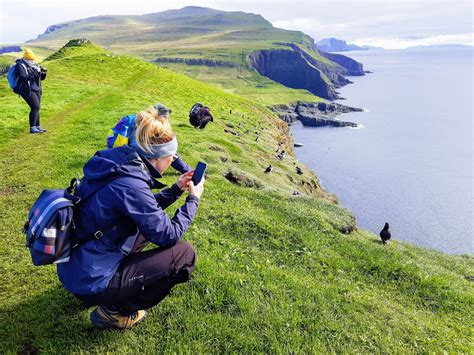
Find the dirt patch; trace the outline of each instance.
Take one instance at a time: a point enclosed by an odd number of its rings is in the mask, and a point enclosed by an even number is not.
[[[263,186],[262,182],[261,182],[255,178],[241,171],[238,171],[234,169],[230,169],[225,173],[222,175],[229,181],[234,184],[241,186],[258,188],[262,188]]]
[[[357,230],[356,220],[355,217],[351,216],[350,220],[347,224],[338,227],[339,232],[340,232],[347,235],[347,234],[351,234],[353,231]]]
[[[208,150],[221,152],[225,152],[227,151],[223,148],[217,145],[211,145],[207,148],[210,149]]]
[[[0,188],[0,196],[9,196],[13,195],[16,191],[15,188],[11,187],[7,187],[3,188]]]

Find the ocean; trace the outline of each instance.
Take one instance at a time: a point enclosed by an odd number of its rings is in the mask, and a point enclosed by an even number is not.
[[[336,101],[342,104],[363,108],[367,111],[342,114],[339,119],[358,123],[362,125],[360,129],[325,127],[317,128],[305,127],[299,122],[294,123],[291,128],[295,142],[305,143],[304,147],[295,148],[297,157],[317,174],[326,190],[338,196],[340,203],[350,209],[357,218],[359,226],[379,234],[385,222],[389,222],[393,239],[406,241],[420,246],[454,254],[474,254],[473,209],[473,50],[469,48],[425,48],[423,49],[354,51],[344,54],[364,64],[364,69],[374,72],[362,77],[349,77],[355,82],[338,90],[346,100]]]

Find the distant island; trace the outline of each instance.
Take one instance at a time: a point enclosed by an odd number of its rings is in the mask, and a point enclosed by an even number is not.
[[[380,47],[375,47],[366,45],[360,46],[353,44],[349,44],[345,41],[331,37],[322,39],[316,43],[316,47],[320,50],[327,52],[341,52],[358,50],[379,49],[383,49]]]

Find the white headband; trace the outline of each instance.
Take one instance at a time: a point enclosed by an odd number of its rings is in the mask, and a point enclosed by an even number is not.
[[[142,150],[137,144],[136,147],[137,152],[147,158],[154,159],[177,154],[178,144],[176,137],[174,137],[171,141],[161,144],[155,144],[150,146],[151,150],[149,152]]]

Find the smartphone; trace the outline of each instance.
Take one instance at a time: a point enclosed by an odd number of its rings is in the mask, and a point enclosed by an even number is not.
[[[194,184],[194,185],[198,185],[201,181],[203,177],[207,167],[207,164],[203,162],[198,162],[193,175],[192,180]]]

